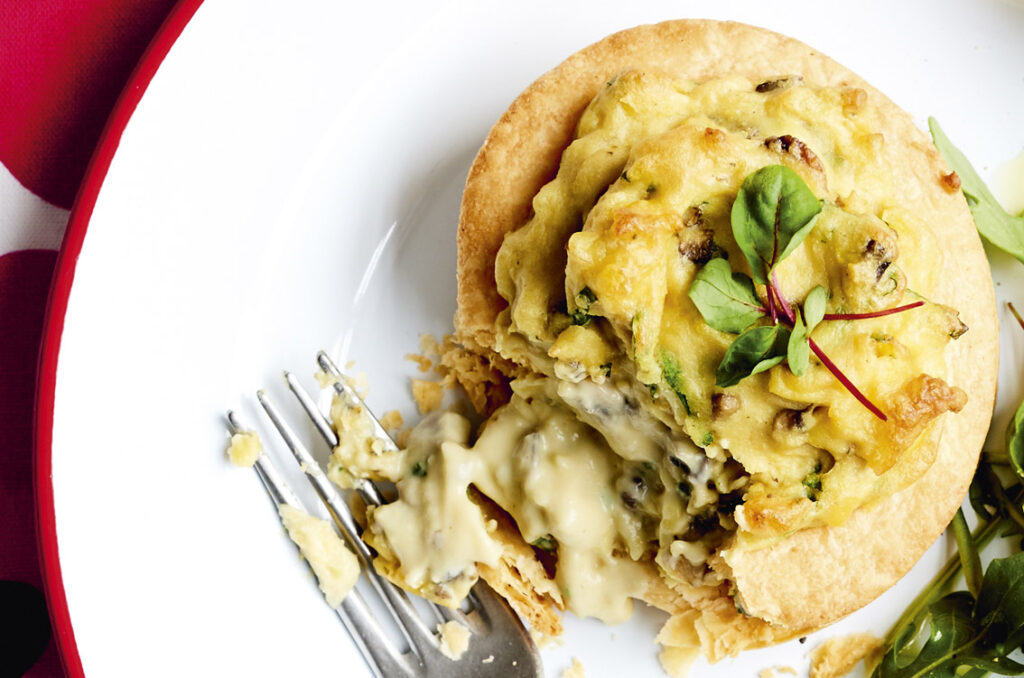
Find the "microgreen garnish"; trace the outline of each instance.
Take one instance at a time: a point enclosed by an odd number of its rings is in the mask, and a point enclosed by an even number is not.
[[[744,378],[759,373],[777,365],[786,359],[786,351],[790,336],[790,330],[779,323],[755,327],[740,334],[730,345],[716,371],[716,385],[720,387],[734,386]]]
[[[799,175],[781,164],[762,168],[746,178],[733,204],[730,217],[734,237],[750,265],[752,276],[733,271],[728,261],[722,258],[712,259],[697,273],[689,289],[689,295],[707,324],[716,330],[738,335],[728,348],[716,371],[716,386],[723,387],[735,385],[745,378],[786,362],[793,373],[800,377],[808,369],[812,352],[846,389],[874,415],[885,422],[887,416],[852,383],[811,338],[811,333],[822,321],[876,318],[917,308],[925,302],[919,301],[889,309],[863,313],[829,314],[825,312],[829,294],[825,288],[817,286],[808,293],[801,307],[790,302],[781,291],[775,270],[779,263],[797,248],[813,227],[822,205]],[[764,285],[765,301],[758,297],[754,282]]]
[[[746,177],[733,204],[731,218],[733,234],[749,263],[754,281],[765,285],[773,268],[800,244],[812,227],[815,219],[822,209],[822,204],[794,171],[783,165],[771,165],[763,168]]]
[[[792,373],[802,377],[809,365],[810,344],[809,339],[810,334],[825,316],[825,308],[827,300],[827,292],[823,287],[817,286],[806,296],[803,312],[798,311],[795,316],[793,329],[787,348],[787,361]]]
[[[710,260],[697,274],[691,284],[689,294],[708,325],[720,331],[731,333],[739,333],[763,317],[766,311],[757,295],[751,278],[741,273],[733,273],[729,264],[725,259],[717,258]]]
[[[984,183],[965,156],[952,144],[935,119],[930,117],[928,121],[931,134],[935,145],[960,179],[960,187],[965,197],[979,232],[987,241],[1008,253],[1024,263],[1024,214],[1013,216],[1007,213],[998,202]]]

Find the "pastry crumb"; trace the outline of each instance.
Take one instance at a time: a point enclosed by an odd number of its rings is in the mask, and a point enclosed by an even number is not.
[[[457,660],[461,658],[468,648],[470,640],[470,632],[468,628],[455,620],[438,624],[437,629],[439,636],[439,648],[442,654],[452,660]]]
[[[299,548],[301,554],[307,561],[315,573],[320,589],[331,608],[337,608],[356,583],[360,573],[360,566],[357,558],[338,535],[332,524],[325,520],[314,517],[299,509],[282,503],[278,508],[281,518],[290,538]]]
[[[797,675],[798,672],[793,667],[787,666],[774,666],[776,667],[771,667],[761,670],[758,674],[759,678],[780,678],[786,675]]]
[[[230,441],[227,454],[232,464],[241,467],[252,467],[257,460],[262,450],[260,441],[256,433],[250,432],[232,434]]]
[[[881,648],[881,639],[870,633],[859,633],[831,638],[818,645],[811,653],[810,678],[838,678],[847,674],[862,660],[876,652]]]
[[[486,664],[488,664],[493,663],[494,659],[494,655],[489,655],[487,658],[483,659],[481,663]]]
[[[444,389],[441,383],[428,381],[417,379],[412,379],[412,394],[420,414],[424,415],[439,409],[442,403],[444,395]]]
[[[405,355],[403,359],[416,363],[418,370],[422,373],[428,372],[433,366],[433,361],[429,358],[425,356],[417,354],[410,354]]]
[[[572,664],[561,673],[561,678],[585,678],[585,673],[583,665],[578,658],[574,657],[572,659]]]
[[[398,410],[389,410],[383,414],[379,421],[382,427],[387,431],[393,431],[401,428],[404,424],[404,420],[401,414]]]

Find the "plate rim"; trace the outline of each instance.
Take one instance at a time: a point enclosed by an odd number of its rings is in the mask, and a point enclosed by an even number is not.
[[[106,122],[76,195],[58,254],[47,300],[36,373],[33,431],[33,459],[36,529],[41,574],[56,649],[68,678],[85,676],[72,625],[60,566],[52,476],[52,445],[57,372],[65,319],[77,264],[94,208],[122,136],[150,83],[174,45],[205,0],[178,0],[149,43],[126,82]]]

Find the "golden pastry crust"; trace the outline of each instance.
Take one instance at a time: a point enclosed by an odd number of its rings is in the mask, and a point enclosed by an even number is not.
[[[951,173],[935,148],[905,112],[855,74],[805,44],[767,30],[736,23],[699,20],[681,20],[629,29],[608,37],[580,51],[533,83],[515,100],[490,133],[471,168],[464,193],[458,235],[458,309],[455,320],[457,337],[467,348],[493,356],[494,322],[505,303],[494,286],[494,258],[506,234],[527,222],[534,194],[556,174],[562,152],[572,139],[580,113],[608,79],[626,69],[654,69],[697,82],[729,75],[742,75],[755,83],[790,74],[801,75],[806,85],[856,87],[881,114],[880,132],[886,139],[883,161],[893,169],[892,194],[904,204],[912,204],[921,219],[942,234],[941,248],[958,273],[939,280],[929,294],[931,300],[958,309],[970,331],[947,348],[950,382],[966,391],[969,401],[959,414],[944,416],[931,433],[937,460],[917,482],[894,495],[858,511],[843,525],[801,530],[755,550],[732,549],[723,553],[744,612],[786,629],[808,629],[827,624],[868,603],[898,580],[945,528],[967,490],[986,433],[994,402],[998,352],[994,294],[988,264],[963,195],[947,191],[942,180]]]

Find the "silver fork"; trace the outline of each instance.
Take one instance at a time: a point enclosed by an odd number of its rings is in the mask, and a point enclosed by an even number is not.
[[[459,660],[451,660],[440,652],[438,638],[413,606],[405,592],[381,577],[371,564],[375,553],[360,537],[362,531],[342,497],[266,393],[262,390],[257,393],[258,400],[279,434],[323,502],[345,540],[356,554],[372,589],[396,623],[409,649],[403,652],[374,617],[359,591],[353,589],[335,611],[376,678],[468,678],[486,676],[508,676],[514,678],[538,678],[543,675],[540,658],[533,640],[514,611],[481,580],[474,587],[469,597],[470,611],[466,613],[429,602],[434,622],[456,620],[471,630],[469,647]],[[275,506],[286,504],[305,511],[305,507],[285,482],[265,450],[255,462],[255,470]],[[284,372],[285,382],[321,436],[332,449],[339,443],[332,425],[291,372]],[[395,444],[326,354],[322,351],[317,354],[318,366],[335,380],[333,388],[339,396],[364,408],[374,424],[374,434],[386,446],[395,449]],[[367,505],[383,504],[383,496],[373,483],[362,479],[357,482],[356,490]],[[228,428],[233,434],[245,431],[234,412],[228,411]]]

